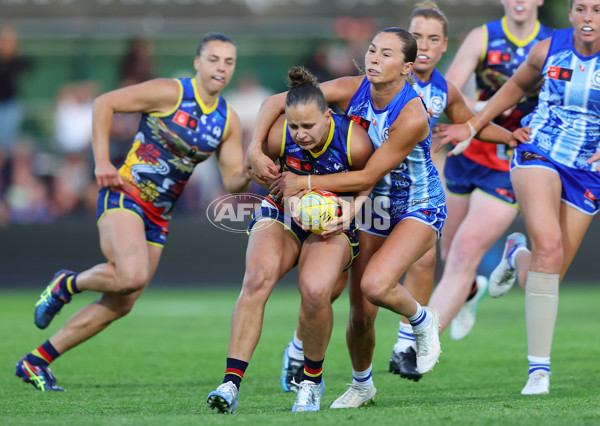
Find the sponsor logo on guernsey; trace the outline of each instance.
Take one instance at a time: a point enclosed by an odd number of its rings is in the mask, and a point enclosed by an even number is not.
[[[504,52],[496,50],[493,50],[488,52],[487,59],[488,64],[493,65],[497,65],[503,63],[507,63],[511,61],[512,57],[512,56],[510,52]]]
[[[197,129],[199,119],[196,117],[182,110],[178,110],[172,120],[174,123],[186,128],[196,131]]]
[[[299,159],[287,156],[286,157],[286,164],[288,167],[299,171],[310,172],[312,171],[312,165],[307,161],[303,161]]]
[[[220,139],[217,139],[210,135],[206,134],[205,133],[205,138],[208,143],[212,148],[216,148],[219,144],[220,143]]]
[[[564,81],[571,81],[572,73],[573,75],[573,71],[574,70],[565,68],[554,66],[550,66],[547,74],[548,78],[553,79]]]
[[[366,130],[368,130],[370,126],[370,121],[362,117],[356,116],[352,116],[351,114],[350,118]]]

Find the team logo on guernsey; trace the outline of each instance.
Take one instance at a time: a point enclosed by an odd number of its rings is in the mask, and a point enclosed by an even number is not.
[[[495,51],[489,51],[487,56],[487,60],[488,64],[493,65],[497,65],[502,63],[506,63],[510,62],[512,57],[511,53],[507,52]]]
[[[286,165],[296,170],[306,172],[311,172],[312,170],[312,166],[309,162],[300,160],[300,159],[295,158],[287,156],[286,159]]]
[[[593,75],[592,77],[592,81],[591,88],[595,89],[596,90],[600,90],[600,71],[596,71]]]
[[[350,116],[351,119],[362,127],[366,130],[368,130],[370,125],[370,121],[362,117],[354,116]]]
[[[572,73],[573,75],[573,70],[571,69],[564,68],[555,66],[551,66],[548,70],[547,76],[552,79],[560,80],[565,81],[571,81]]]
[[[433,113],[438,115],[442,113],[444,108],[444,103],[442,98],[437,96],[431,98],[431,108],[433,112]]]
[[[173,122],[183,127],[196,131],[197,129],[199,119],[192,115],[181,110],[178,110],[173,119]]]

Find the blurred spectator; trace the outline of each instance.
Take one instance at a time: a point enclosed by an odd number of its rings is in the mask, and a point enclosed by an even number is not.
[[[138,129],[139,122],[142,114],[136,113],[127,114],[123,113],[116,113],[113,117],[109,135],[110,139],[110,156],[111,162],[115,165],[120,165],[124,160],[131,146]],[[122,81],[120,87],[124,87],[135,83],[127,79]]]
[[[125,82],[129,84],[135,84],[149,80],[155,77],[154,44],[150,39],[139,38],[130,41],[129,47],[121,62],[120,69],[120,83],[122,86]]]
[[[0,142],[0,151],[4,151],[10,153],[19,138],[23,121],[23,108],[19,99],[19,82],[26,72],[30,67],[30,61],[18,55],[18,37],[16,31],[10,27],[5,27],[0,30]]]
[[[253,74],[245,74],[239,78],[236,85],[233,90],[224,95],[230,105],[237,113],[241,122],[243,134],[243,143],[245,147],[249,144],[255,123],[258,111],[263,100],[275,93],[261,85],[258,79]]]
[[[15,223],[29,223],[50,222],[56,217],[56,210],[50,200],[48,192],[48,187],[45,182],[33,173],[34,168],[32,164],[34,150],[31,144],[22,141],[14,150],[10,184],[6,191],[6,206],[9,210],[10,218]]]
[[[87,81],[66,83],[58,89],[54,113],[54,139],[61,153],[67,154],[88,152],[91,147],[92,135],[92,107],[94,98],[99,92],[99,87],[95,82]]]
[[[335,78],[331,71],[329,67],[328,53],[328,47],[324,45],[320,45],[322,46],[317,46],[312,55],[308,60],[305,65],[308,70],[316,77],[318,82],[324,82]]]
[[[60,166],[54,175],[52,191],[52,197],[59,216],[67,215],[81,207],[87,210],[95,211],[95,206],[86,205],[89,191],[97,192],[93,178],[91,146],[92,138],[92,118],[93,100],[99,92],[99,87],[95,82],[83,81],[64,84],[58,91],[54,114],[54,138],[59,152],[63,158]]]

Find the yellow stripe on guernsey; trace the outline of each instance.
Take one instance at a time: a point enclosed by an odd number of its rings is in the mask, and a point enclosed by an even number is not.
[[[211,113],[217,108],[219,102],[219,98],[218,96],[214,103],[211,107],[207,107],[199,95],[198,92],[195,78],[194,78],[192,79],[191,79],[194,92],[194,95],[196,100],[204,114],[207,115]]]
[[[285,147],[287,134],[287,118],[284,122],[283,132],[282,137],[281,149],[280,152],[279,157],[283,157],[285,151]]]
[[[537,37],[540,27],[540,22],[536,20],[536,24],[533,32],[526,39],[520,40],[510,33],[507,25],[507,21],[506,17],[503,17],[501,22],[503,30],[508,40],[509,40],[514,44],[519,47],[524,47],[526,46]]]
[[[347,137],[347,154],[349,166],[352,167],[351,150],[351,136],[353,121],[350,121],[348,128]]]
[[[488,40],[489,36],[486,24],[482,26],[483,30],[483,47],[479,62],[481,63],[479,64],[483,63],[486,57],[487,53]]]
[[[119,200],[119,207],[120,209],[124,209],[124,203],[123,205],[124,197],[124,193],[120,193]]]
[[[226,122],[224,128],[224,130],[221,137],[221,142],[224,140],[227,134],[228,129],[230,121],[230,117],[231,117],[229,104],[225,101],[227,107],[227,111]],[[217,99],[216,103],[215,101],[215,106],[217,105],[219,100]]]
[[[178,84],[179,89],[179,93],[178,100],[175,106],[171,110],[166,113],[150,113],[149,115],[157,117],[164,117],[168,116],[172,114],[178,109],[183,97],[183,87],[180,81],[176,79],[173,80]]]
[[[317,153],[313,153],[313,152],[309,150],[310,154],[315,158],[319,157],[322,154],[326,151],[332,140],[334,135],[335,129],[335,124],[333,118],[330,118],[330,127],[328,136],[327,140],[322,149],[322,150]]]

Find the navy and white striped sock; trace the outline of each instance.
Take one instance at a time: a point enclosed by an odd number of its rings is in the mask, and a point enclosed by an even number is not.
[[[415,348],[415,338],[413,333],[413,329],[411,325],[406,323],[400,322],[398,333],[398,339],[394,347],[394,352],[401,352],[405,351],[409,346]]]
[[[431,319],[427,314],[426,310],[417,302],[415,302],[417,305],[417,311],[414,316],[407,318],[411,325],[414,333],[418,333],[429,325],[431,321]]]
[[[353,385],[362,388],[369,388],[374,385],[372,377],[372,365],[370,365],[368,369],[360,372],[353,369]]]

